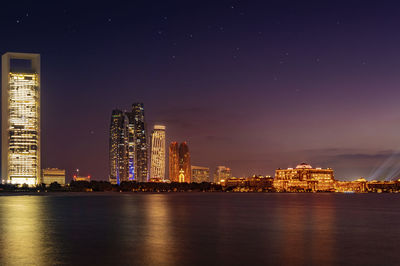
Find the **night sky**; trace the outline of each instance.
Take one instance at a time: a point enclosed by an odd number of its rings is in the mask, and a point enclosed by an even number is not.
[[[353,179],[361,176],[380,179],[398,176],[400,172],[400,88],[400,5],[392,1],[342,1],[146,1],[117,2],[87,1],[73,2],[7,1],[1,3],[0,30],[0,52],[32,52],[41,54],[42,66],[42,167],[67,168],[68,178],[76,168],[98,180],[108,178],[108,137],[111,112],[115,107],[128,111],[133,102],[144,102],[149,133],[155,122],[167,125],[167,145],[172,141],[188,141],[193,165],[213,167],[217,165],[230,166],[237,177],[255,174],[273,174],[276,168],[294,167],[304,161],[316,167],[333,167],[336,179]]]

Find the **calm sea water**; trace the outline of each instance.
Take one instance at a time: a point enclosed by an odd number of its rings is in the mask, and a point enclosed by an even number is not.
[[[0,265],[93,265],[259,265],[263,264],[282,265],[349,265],[360,264],[379,265],[400,264],[400,194],[282,194],[184,193],[147,194],[101,193],[79,193],[51,194],[41,195],[0,196]]]

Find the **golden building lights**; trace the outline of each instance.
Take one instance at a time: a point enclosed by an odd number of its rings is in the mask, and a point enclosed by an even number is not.
[[[192,164],[191,168],[192,174],[192,182],[200,183],[205,182],[210,182],[210,169],[207,167],[193,166]]]
[[[217,167],[214,174],[214,183],[219,183],[223,180],[226,180],[232,177],[232,174],[231,169],[225,166],[217,166]]]
[[[334,175],[333,170],[329,168],[325,169],[319,168],[313,168],[312,166],[305,163],[300,163],[302,164],[297,165],[295,169],[291,168],[283,169],[277,169],[275,175],[274,183],[274,187],[279,190],[302,189],[306,191],[309,190],[314,191],[318,190],[327,191],[334,189]]]
[[[183,169],[180,169],[179,174],[179,181],[178,179],[179,183],[181,183],[185,182],[185,174],[183,173],[185,173]]]
[[[40,54],[7,53],[2,56],[2,158],[2,181],[6,183],[34,185],[40,183],[41,176],[40,171]],[[29,60],[31,63],[31,68],[22,70],[16,69],[14,70],[10,60]]]
[[[189,150],[187,143],[188,142],[182,142],[179,147],[179,168],[184,171],[184,182],[191,183],[191,162]]]
[[[179,146],[177,142],[172,142],[169,147],[169,178],[171,182],[178,182],[179,180]]]
[[[171,142],[169,149],[169,176],[171,182],[180,182],[181,174],[183,174],[184,182],[191,183],[191,163],[189,150],[188,146],[186,142],[182,142],[179,146],[177,142]]]
[[[42,179],[41,183],[43,183],[47,185],[49,185],[54,182],[56,182],[61,185],[64,186],[65,184],[65,169],[51,168],[45,168],[47,169],[42,169]]]
[[[161,125],[155,125],[152,133],[151,144],[151,158],[150,175],[151,179],[155,179],[164,180],[165,178],[165,138],[166,136],[165,131],[166,127]]]

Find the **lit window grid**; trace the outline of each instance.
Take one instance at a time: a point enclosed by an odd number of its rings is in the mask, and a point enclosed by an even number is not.
[[[155,129],[152,135],[151,150],[151,168],[150,172],[151,174],[151,178],[165,179],[165,131],[163,130],[157,130]]]
[[[39,130],[39,117],[40,113],[39,106],[40,93],[38,87],[38,74],[32,74],[10,73],[9,80],[9,105],[8,114],[9,126],[8,130],[9,132],[8,167],[11,180],[15,177],[20,177],[16,180],[22,181],[21,177],[29,177],[38,178],[37,168],[38,164],[39,140],[38,136]]]

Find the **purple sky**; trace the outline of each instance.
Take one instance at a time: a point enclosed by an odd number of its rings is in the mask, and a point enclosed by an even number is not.
[[[10,3],[2,4],[1,33],[0,51],[35,52],[42,54],[42,153],[44,167],[59,167],[67,169],[69,177],[73,169],[80,168],[82,174],[91,174],[96,179],[108,179],[108,131],[112,108],[129,109],[132,102],[144,102],[149,133],[154,122],[167,125],[167,141],[188,141],[193,165],[213,167],[217,165],[230,166],[237,177],[255,174],[273,174],[276,168],[294,167],[304,161],[314,166],[334,168],[337,179],[353,179],[361,176],[381,179],[397,177],[400,171],[400,157],[397,153],[400,142],[399,72],[400,68],[400,5],[363,1],[334,1],[330,4],[320,1],[299,2],[295,1],[134,1],[130,4],[114,1],[107,4],[61,2],[46,4],[23,2],[15,4]]]

